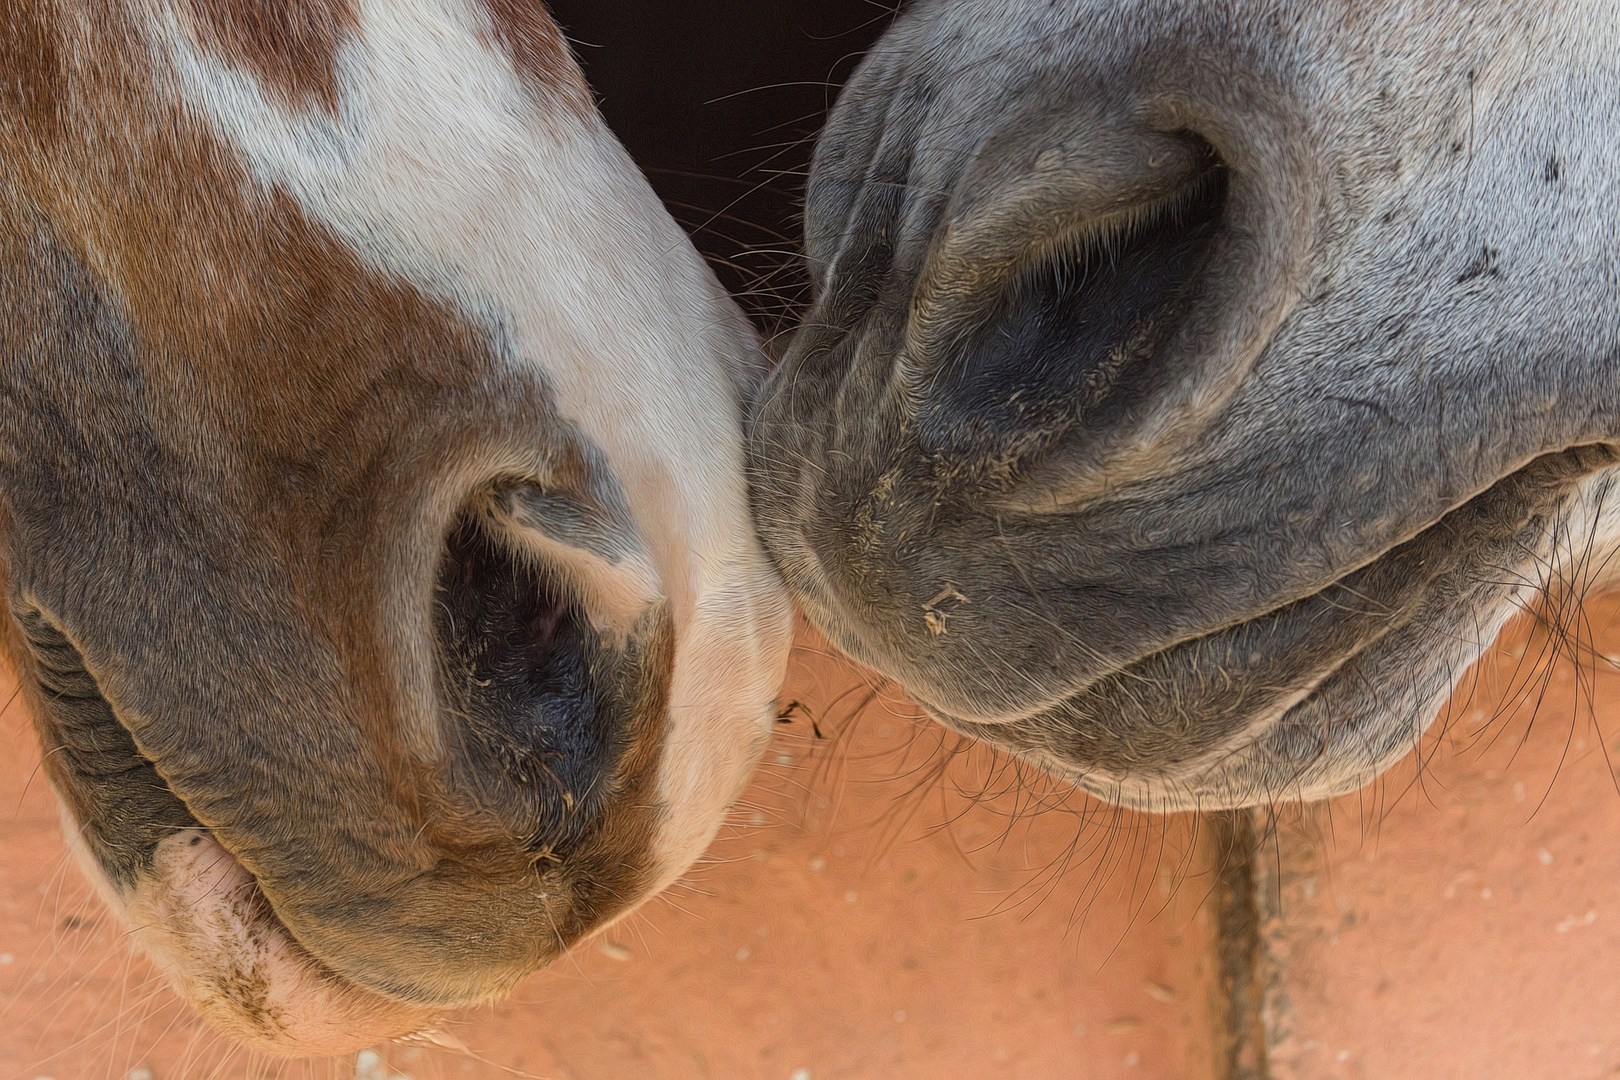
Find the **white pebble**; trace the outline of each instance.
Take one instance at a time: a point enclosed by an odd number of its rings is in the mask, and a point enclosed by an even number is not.
[[[1555,933],[1565,933],[1578,927],[1591,925],[1596,922],[1597,914],[1596,910],[1590,910],[1583,916],[1569,916],[1559,922],[1555,927]]]
[[[789,1080],[811,1080],[811,1071],[807,1068],[802,1067],[793,1071],[790,1075]]]
[[[9,965],[15,962],[15,958],[14,954],[8,952],[6,953],[0,953],[0,966],[4,966]]]
[[[144,1066],[140,1066],[131,1070],[128,1074],[127,1080],[155,1080],[155,1073],[151,1068]]]
[[[1551,852],[1545,848],[1540,848],[1537,853],[1537,858],[1544,866],[1553,864],[1553,856]]]

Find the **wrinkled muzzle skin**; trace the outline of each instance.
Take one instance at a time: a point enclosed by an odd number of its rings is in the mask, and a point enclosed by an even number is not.
[[[904,13],[846,87],[816,149],[805,218],[815,304],[752,415],[749,448],[754,513],[765,544],[803,610],[843,649],[902,684],[942,722],[1022,755],[1106,799],[1151,810],[1213,809],[1334,795],[1364,784],[1411,748],[1467,665],[1544,586],[1570,593],[1604,586],[1620,533],[1612,491],[1620,426],[1615,280],[1620,33],[1608,4],[1478,4],[923,0]]]
[[[72,844],[109,903],[184,995],[227,1034],[277,1054],[332,1053],[433,1027],[444,1008],[491,999],[683,874],[711,839],[765,746],[788,648],[789,606],[748,522],[740,403],[763,369],[756,337],[597,116],[573,59],[541,6],[459,0],[0,2],[0,549],[5,607],[0,636],[34,720]]]

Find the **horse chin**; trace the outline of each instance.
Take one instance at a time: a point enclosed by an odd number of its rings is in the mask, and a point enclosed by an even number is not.
[[[1213,811],[1323,800],[1354,792],[1379,777],[1412,751],[1457,694],[1465,700],[1472,686],[1469,670],[1517,614],[1540,609],[1551,619],[1578,617],[1580,597],[1613,586],[1620,543],[1620,515],[1611,496],[1620,468],[1607,447],[1582,447],[1536,459],[1457,507],[1444,518],[1325,589],[1264,615],[1153,654],[1038,714],[995,722],[965,721],[931,709],[945,725],[1008,750],[1108,803],[1151,812]]]
[[[391,999],[355,984],[321,965],[294,939],[274,913],[250,872],[206,831],[181,830],[157,844],[149,870],[128,894],[114,888],[90,853],[73,821],[64,813],[67,836],[78,862],[108,905],[129,928],[134,945],[160,969],[180,996],[215,1028],[250,1050],[286,1058],[345,1054],[375,1043],[431,1032],[443,1011]]]
[[[1146,813],[1214,812],[1326,800],[1357,791],[1383,774],[1416,747],[1434,721],[1445,713],[1445,702],[1453,687],[1449,676],[1467,664],[1450,650],[1439,650],[1413,663],[1414,673],[1405,691],[1393,700],[1373,688],[1346,700],[1337,679],[1363,663],[1381,659],[1372,655],[1347,656],[1322,687],[1302,692],[1284,707],[1247,718],[1224,743],[1190,760],[1132,770],[1115,770],[1046,749],[1033,750],[1002,742],[1003,747],[1103,802]],[[1001,744],[991,725],[973,725],[972,735]],[[1500,614],[1503,622],[1516,608]]]

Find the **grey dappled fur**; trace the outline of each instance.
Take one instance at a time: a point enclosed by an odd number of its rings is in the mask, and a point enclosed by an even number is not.
[[[1459,674],[1572,544],[1605,543],[1620,405],[1616,312],[1616,105],[1620,103],[1620,35],[1606,6],[1509,3],[1126,2],[1122,0],[932,0],[905,13],[849,82],[821,138],[808,189],[805,231],[816,302],[754,412],[749,441],[756,518],[768,548],[805,611],[842,648],[901,682],[943,722],[1024,754],[1109,799],[1155,809],[1210,808],[1337,793],[1364,783],[1409,749]]]

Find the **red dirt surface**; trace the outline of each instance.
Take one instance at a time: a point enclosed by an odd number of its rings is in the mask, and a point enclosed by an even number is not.
[[[757,778],[707,861],[679,888],[560,964],[525,981],[510,1001],[462,1017],[449,1029],[471,1052],[388,1045],[358,1059],[283,1064],[233,1052],[188,1014],[129,950],[64,855],[53,798],[34,772],[38,751],[20,709],[11,707],[0,724],[0,1080],[355,1077],[360,1080],[535,1076],[565,1080],[979,1077],[1195,1080],[1212,1074],[1209,917],[1202,904],[1213,882],[1191,820],[1157,821],[1062,796],[981,750],[952,754],[958,743],[891,695],[872,696],[863,675],[809,643],[797,649],[783,703],[797,699]]]
[[[981,750],[967,752],[891,694],[872,696],[863,675],[808,642],[797,651],[783,703],[798,700],[732,823],[685,887],[521,986],[511,1001],[460,1017],[450,1030],[470,1051],[390,1045],[345,1061],[257,1061],[219,1044],[129,954],[63,854],[52,798],[36,777],[34,740],[15,707],[0,718],[0,1080],[153,1080],[270,1077],[376,1080],[533,1076],[565,1080],[979,1077],[1192,1080],[1216,1076],[1210,849],[1186,817],[1167,824],[1064,797]],[[1590,602],[1577,645],[1524,623],[1478,665],[1419,753],[1365,793],[1284,815],[1256,870],[1260,873],[1272,1080],[1439,1080],[1450,1077],[1576,1080],[1620,1075],[1620,800],[1609,760],[1620,761],[1620,597]]]
[[[1583,617],[1562,636],[1520,625],[1464,681],[1427,742],[1421,773],[1415,756],[1363,793],[1284,818],[1278,851],[1256,861],[1282,877],[1267,888],[1272,1080],[1475,1080],[1585,1080],[1620,1075],[1620,793],[1613,772],[1620,759],[1620,596],[1589,601]]]

